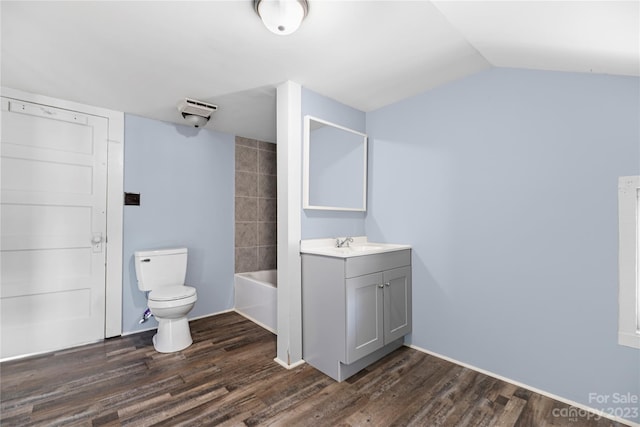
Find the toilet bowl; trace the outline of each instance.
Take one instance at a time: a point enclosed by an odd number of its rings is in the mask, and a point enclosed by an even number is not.
[[[187,254],[187,248],[173,249],[146,251],[139,251],[134,253],[136,273],[139,290],[150,291],[148,295],[148,307],[158,322],[157,334],[152,338],[154,347],[158,352],[167,353],[179,351],[188,347],[193,343],[187,317],[197,300],[197,293],[195,288],[183,285],[186,276]]]

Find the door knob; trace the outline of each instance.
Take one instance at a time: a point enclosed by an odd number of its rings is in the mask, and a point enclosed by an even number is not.
[[[102,246],[103,238],[102,233],[94,233],[93,232],[91,241],[92,245],[92,252],[94,253],[98,253],[102,252]]]

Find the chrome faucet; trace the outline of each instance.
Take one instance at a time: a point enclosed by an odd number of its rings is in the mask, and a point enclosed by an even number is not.
[[[346,237],[342,240],[339,238],[336,239],[336,247],[339,248],[346,247],[344,246],[349,247],[349,244],[353,242],[353,238],[351,237]]]

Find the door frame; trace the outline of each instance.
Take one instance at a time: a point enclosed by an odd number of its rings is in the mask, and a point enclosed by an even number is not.
[[[0,95],[4,97],[74,111],[106,118],[108,122],[107,159],[107,234],[105,240],[106,244],[105,295],[105,338],[122,335],[122,290],[123,252],[122,248],[123,240],[123,182],[124,122],[124,113],[107,109],[26,92],[10,88],[0,87]]]

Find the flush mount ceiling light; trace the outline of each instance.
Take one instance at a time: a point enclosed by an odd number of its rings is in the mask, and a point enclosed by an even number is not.
[[[307,0],[254,0],[254,7],[256,11],[261,18],[265,26],[272,32],[279,35],[287,35],[296,31],[299,27],[302,21],[306,16],[308,12],[308,5]]]

